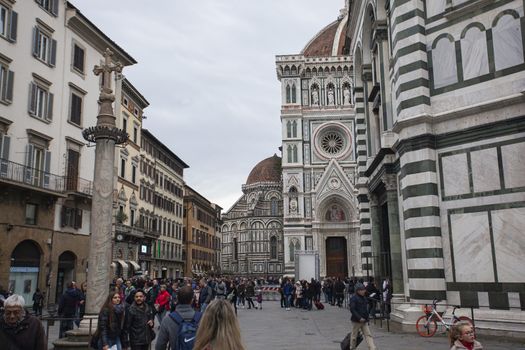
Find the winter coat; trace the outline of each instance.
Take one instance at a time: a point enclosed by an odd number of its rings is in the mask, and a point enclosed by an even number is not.
[[[354,322],[358,322],[362,319],[368,320],[369,316],[368,307],[368,302],[366,298],[356,293],[352,296],[350,300],[351,320]]]
[[[156,302],[154,303],[159,305],[159,307],[158,311],[161,312],[165,310],[169,310],[170,308],[170,294],[165,290],[160,292],[155,301]]]
[[[253,285],[254,284],[248,284],[246,288],[246,292],[245,293],[247,298],[253,298],[255,295],[255,289]]]
[[[337,295],[342,296],[344,293],[345,286],[343,282],[341,281],[336,281],[334,285],[334,293]]]
[[[456,340],[450,350],[458,350],[467,349],[461,342],[460,340]],[[482,350],[483,348],[481,344],[477,341],[475,339],[474,344],[474,350]]]
[[[173,350],[178,343],[178,336],[179,326],[175,321],[170,315],[166,315],[162,321],[160,327],[157,339],[156,341],[155,350],[165,350],[167,347],[168,342]],[[195,315],[195,311],[192,309],[191,305],[185,304],[179,304],[176,308],[176,312],[179,313],[182,318],[187,321],[191,321]]]
[[[288,283],[284,285],[283,290],[285,296],[289,296],[293,294],[293,285],[290,283]]]
[[[68,318],[73,318],[76,314],[76,309],[78,304],[82,298],[82,294],[78,289],[74,288],[68,288],[61,297],[59,303],[58,314],[63,317]]]
[[[47,342],[45,338],[45,333],[41,323],[36,317],[26,314],[22,321],[13,327],[10,326],[5,322],[3,317],[0,317],[0,346],[2,350],[47,350]]]
[[[101,341],[103,346],[109,345],[109,339],[114,340],[120,337],[124,344],[127,337],[124,328],[125,310],[119,313],[118,313],[113,309],[103,308],[100,312],[98,318],[98,328],[99,332]],[[112,314],[110,318],[110,313]]]
[[[207,285],[200,290],[199,299],[199,305],[211,303],[213,293],[211,287],[210,287]]]
[[[129,308],[126,316],[125,323],[125,327],[127,336],[129,336],[129,344],[133,346],[136,345],[148,345],[152,342],[151,335],[151,329],[149,325],[147,325],[148,321],[153,320],[154,316],[153,310],[144,302],[143,307],[139,307],[135,302]]]

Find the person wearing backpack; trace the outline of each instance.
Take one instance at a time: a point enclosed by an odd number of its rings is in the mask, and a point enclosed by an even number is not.
[[[171,350],[188,350],[193,349],[198,326],[202,313],[192,309],[191,305],[194,295],[193,289],[189,286],[185,286],[180,288],[177,295],[178,303],[175,311],[171,313],[162,320],[155,347],[155,350],[166,350],[169,343]]]

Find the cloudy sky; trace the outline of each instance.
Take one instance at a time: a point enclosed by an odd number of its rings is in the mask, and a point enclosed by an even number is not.
[[[145,111],[144,127],[148,129],[191,167],[185,173],[185,181],[207,198],[227,210],[242,194],[241,189],[251,169],[260,161],[277,153],[281,142],[280,107],[280,87],[276,76],[275,55],[299,53],[307,42],[326,25],[335,20],[344,4],[343,0],[154,0],[155,6],[144,6],[144,0],[69,0],[96,25],[137,60],[138,64],[124,69],[124,74],[151,104]]]

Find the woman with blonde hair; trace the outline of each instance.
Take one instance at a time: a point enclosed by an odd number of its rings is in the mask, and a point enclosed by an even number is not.
[[[459,350],[463,349],[472,350],[482,350],[483,348],[479,342],[475,340],[475,334],[474,329],[471,323],[467,321],[460,321],[453,325],[450,330],[449,337],[451,349],[449,350]]]
[[[233,308],[230,302],[225,300],[216,299],[209,304],[200,322],[196,337],[196,341],[194,346],[194,350],[245,350],[244,344],[242,343],[239,324]]]

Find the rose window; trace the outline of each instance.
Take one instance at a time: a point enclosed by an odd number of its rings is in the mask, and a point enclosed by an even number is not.
[[[344,147],[345,143],[343,137],[339,133],[333,132],[329,132],[321,137],[320,144],[323,151],[331,155],[335,155],[341,152]]]

